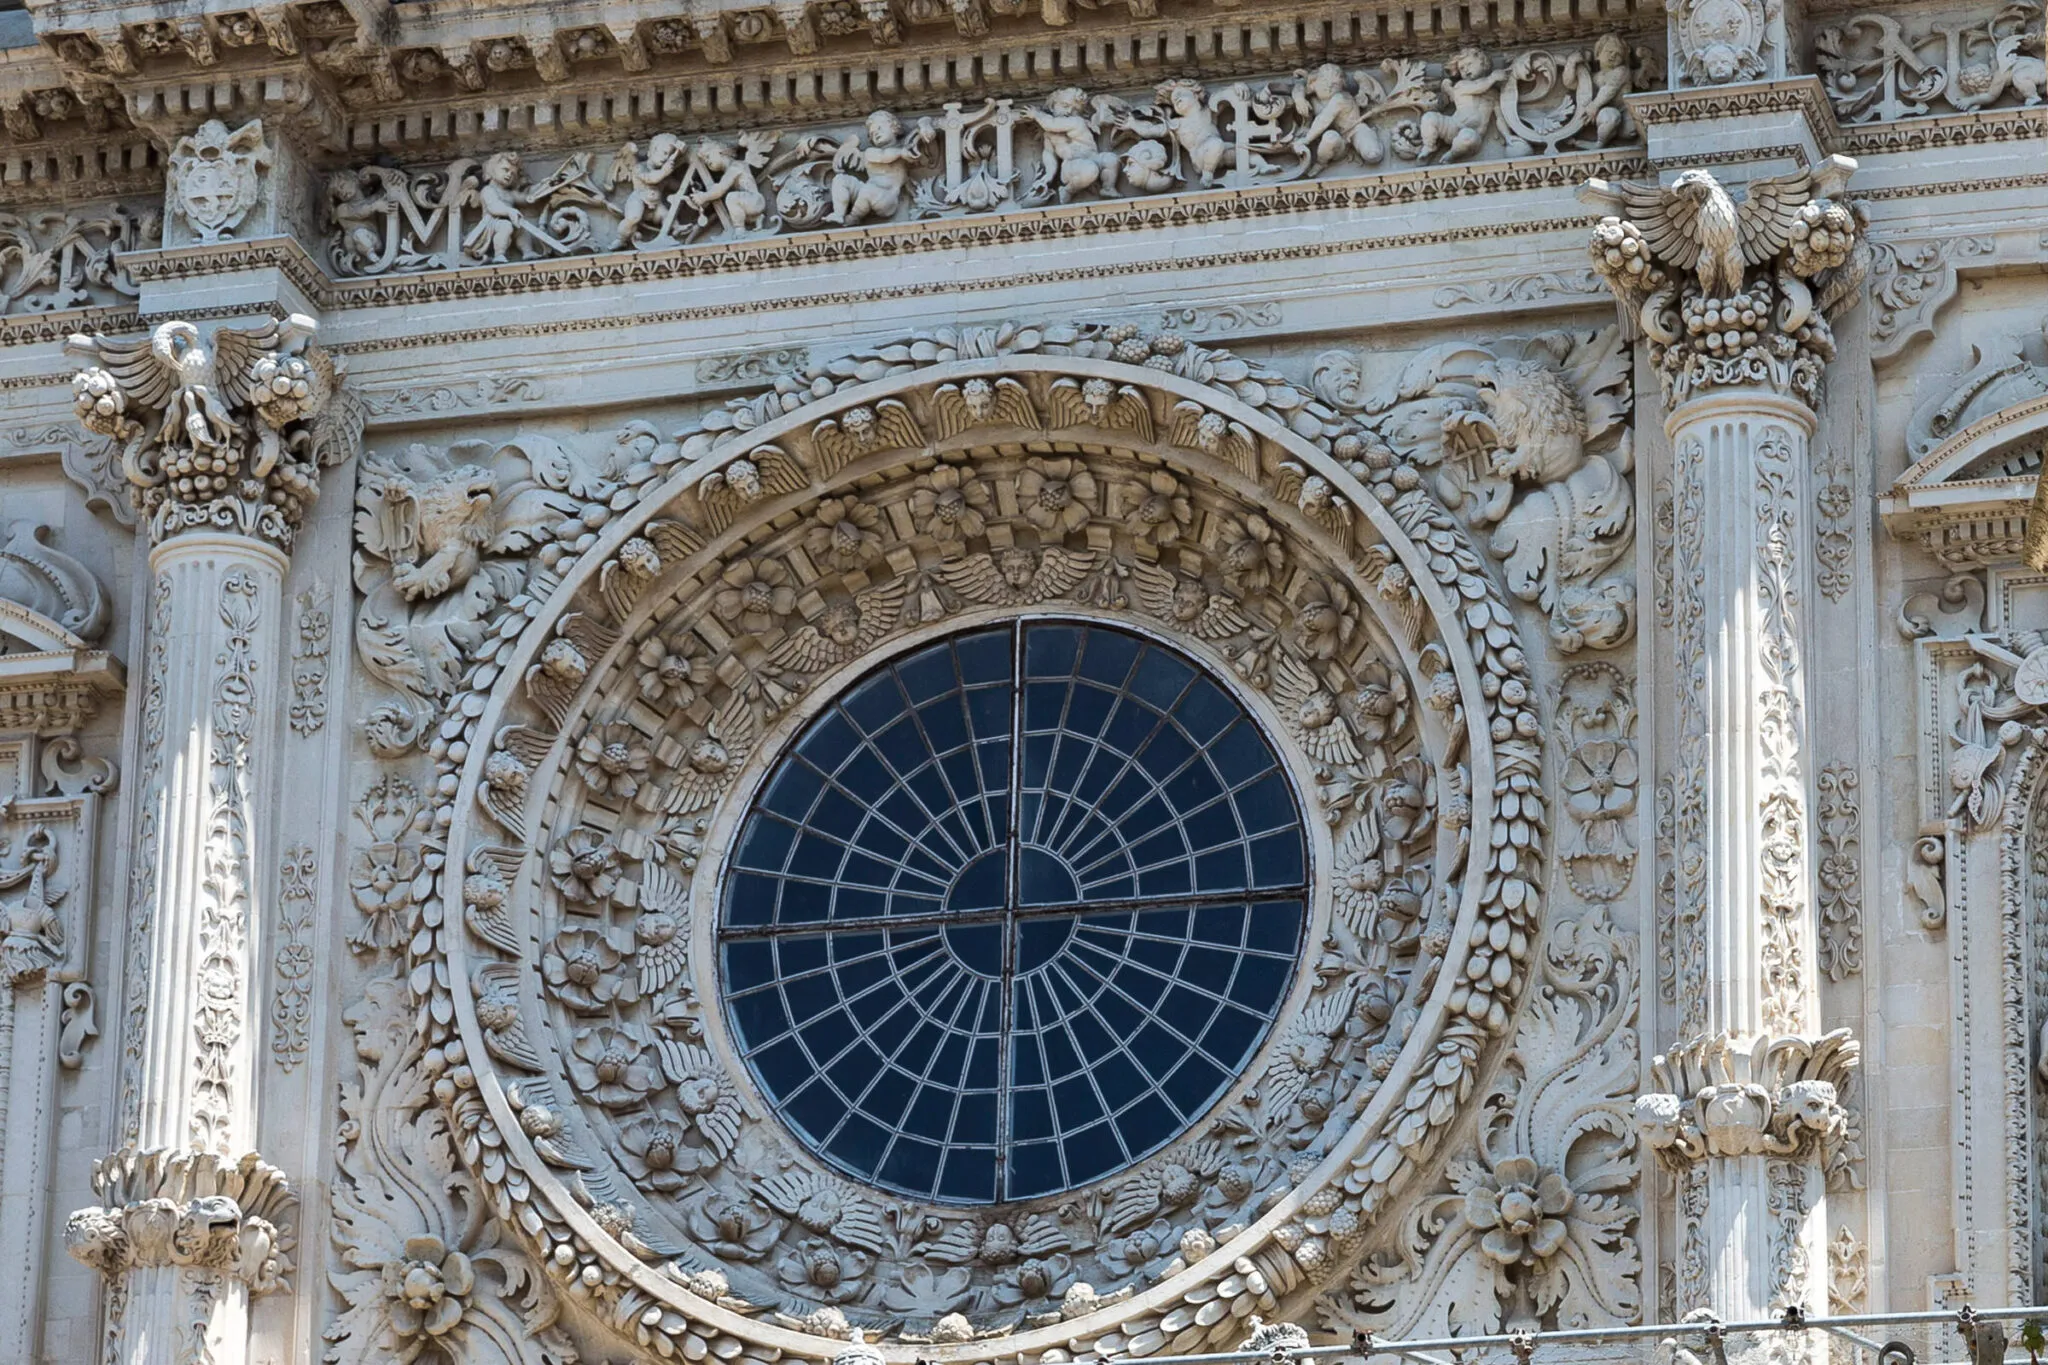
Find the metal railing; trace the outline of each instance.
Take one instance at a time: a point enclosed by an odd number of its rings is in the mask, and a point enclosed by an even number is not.
[[[2048,1321],[2048,1305],[1809,1317],[1796,1313],[1761,1321],[1727,1322],[1702,1314],[1675,1323],[1607,1328],[1515,1331],[1494,1334],[1397,1340],[1360,1332],[1347,1344],[1288,1346],[1191,1355],[1146,1357],[1144,1365],[1223,1365],[1227,1362],[1259,1362],[1263,1365],[1303,1365],[1307,1362],[1357,1361],[1362,1365],[1394,1365],[1395,1360],[1424,1365],[1479,1365],[1483,1362],[1512,1360],[1519,1365],[1581,1365],[1591,1359],[1620,1360],[1660,1353],[1685,1365],[1686,1354],[1700,1365],[1725,1365],[1729,1339],[1788,1333],[1821,1333],[1831,1341],[1834,1365],[1925,1365],[1949,1361],[1988,1365],[2003,1361],[2048,1365],[2041,1334]]]

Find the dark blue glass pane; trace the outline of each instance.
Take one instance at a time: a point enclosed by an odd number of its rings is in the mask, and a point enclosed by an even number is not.
[[[1219,1099],[1268,1031],[1296,973],[1306,912],[1301,809],[1276,753],[1230,693],[1188,660],[1145,639],[1102,626],[1034,623],[977,631],[925,646],[878,670],[821,712],[784,755],[736,838],[720,911],[722,985],[734,1036],[770,1103],[827,1160],[857,1178],[917,1197],[972,1203],[1033,1198],[1099,1179],[1172,1142]],[[1273,897],[1251,906],[1236,898],[1255,886]]]

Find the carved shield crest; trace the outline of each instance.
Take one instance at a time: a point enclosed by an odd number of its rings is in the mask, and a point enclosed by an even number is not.
[[[214,242],[229,236],[257,201],[261,174],[271,163],[259,118],[230,133],[221,120],[208,120],[195,132],[179,140],[171,152],[169,203],[174,213],[189,224],[198,242]]]

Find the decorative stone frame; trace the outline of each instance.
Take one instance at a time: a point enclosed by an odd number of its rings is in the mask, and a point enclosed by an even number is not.
[[[1253,406],[1226,388],[1149,368],[1078,355],[1010,354],[956,360],[926,346],[884,379],[813,388],[814,398],[743,433],[722,433],[708,452],[653,482],[580,553],[559,563],[550,590],[511,603],[532,621],[472,672],[448,708],[434,749],[444,757],[436,822],[448,839],[437,899],[423,908],[434,945],[413,971],[431,1041],[464,1059],[460,1079],[443,1089],[460,1150],[479,1171],[504,1217],[571,1293],[602,1298],[615,1325],[662,1354],[700,1351],[759,1360],[833,1355],[835,1343],[703,1299],[626,1249],[541,1161],[482,1046],[473,997],[452,985],[473,977],[456,907],[475,849],[499,840],[479,834],[481,776],[530,668],[562,627],[577,629],[570,610],[665,505],[735,457],[777,442],[790,449],[847,411],[892,400],[923,408],[941,385],[1012,379],[1028,384],[1100,381],[1144,404],[1155,438],[1113,407],[1065,439],[1170,460],[1176,468],[1227,482],[1365,580],[1361,593],[1391,639],[1403,639],[1411,675],[1430,631],[1450,677],[1473,797],[1463,878],[1440,973],[1400,1056],[1365,1113],[1309,1176],[1231,1241],[1159,1283],[1061,1321],[1004,1337],[1002,1355],[1022,1360],[1134,1355],[1226,1344],[1235,1318],[1252,1311],[1296,1312],[1344,1266],[1291,1253],[1347,1209],[1364,1237],[1390,1198],[1426,1171],[1490,1060],[1506,1044],[1513,1004],[1525,984],[1542,894],[1541,736],[1526,659],[1506,601],[1460,523],[1414,483],[1402,488],[1331,457],[1328,442],[1353,427],[1327,409],[1286,414]],[[890,451],[887,443],[791,493],[765,496],[747,512],[748,526],[787,516],[802,503],[875,472]],[[1274,504],[1274,479],[1284,462],[1314,478],[1355,517],[1348,530]],[[746,528],[730,527],[659,571],[665,581],[704,571]],[[1466,980],[1468,958],[1491,922],[1509,971]],[[1045,433],[1004,428],[1001,416],[952,433],[950,444],[1045,439]],[[989,1346],[883,1346],[885,1358],[982,1359]],[[1377,599],[1396,563],[1413,591],[1414,620]],[[1205,418],[1175,427],[1175,410]]]

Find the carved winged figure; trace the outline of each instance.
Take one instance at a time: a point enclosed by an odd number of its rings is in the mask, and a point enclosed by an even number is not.
[[[479,644],[489,612],[517,591],[524,578],[524,565],[498,557],[528,550],[545,538],[549,528],[581,510],[581,464],[553,442],[531,439],[499,447],[480,441],[457,442],[443,450],[415,443],[399,454],[365,456],[359,478],[355,519],[355,579],[366,599],[357,618],[357,639],[364,665],[375,677],[405,695],[410,716],[386,712],[372,717],[373,731],[380,721],[396,728],[396,742],[416,726],[432,700],[447,695],[459,678],[469,650]]]
[[[1852,159],[1833,155],[1807,170],[1786,176],[1760,178],[1749,182],[1739,200],[1704,168],[1685,171],[1669,187],[1589,179],[1580,197],[1621,217],[1636,227],[1659,262],[1674,269],[1695,271],[1702,291],[1711,298],[1740,294],[1749,267],[1769,264],[1791,247],[1807,206],[1839,195],[1856,166]]]
[[[191,322],[165,321],[147,338],[120,342],[96,335],[75,334],[65,343],[67,352],[95,362],[73,378],[74,405],[81,422],[90,429],[126,442],[124,473],[137,486],[155,486],[165,477],[162,462],[151,458],[151,447],[175,448],[197,454],[235,451],[250,432],[240,412],[256,416],[259,445],[251,474],[265,478],[283,453],[278,432],[290,422],[320,414],[339,385],[334,361],[308,343],[317,329],[311,317],[296,315],[252,329],[217,328],[208,343]],[[142,418],[157,417],[154,430]]]

